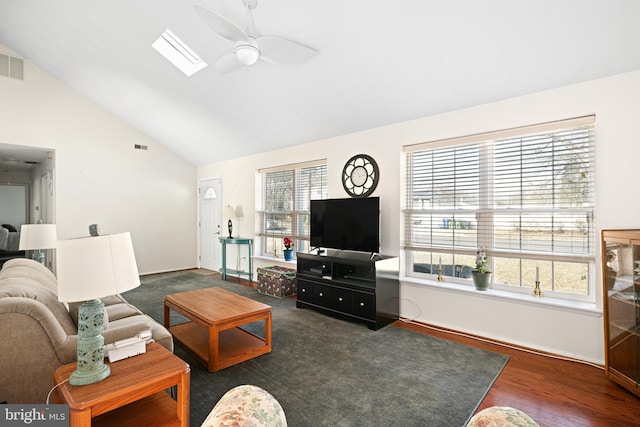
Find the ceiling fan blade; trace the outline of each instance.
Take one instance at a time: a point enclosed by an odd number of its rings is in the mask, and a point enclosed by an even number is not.
[[[248,40],[247,34],[238,26],[224,17],[202,6],[196,4],[194,7],[201,18],[213,31],[227,39],[235,42]]]
[[[236,70],[244,66],[239,62],[236,55],[235,50],[226,54],[216,61],[215,66],[216,70],[222,74],[226,74]]]
[[[299,63],[309,59],[316,54],[316,50],[292,41],[272,36],[265,36],[257,39],[256,41],[259,47],[261,54],[261,59],[270,62],[289,64]]]

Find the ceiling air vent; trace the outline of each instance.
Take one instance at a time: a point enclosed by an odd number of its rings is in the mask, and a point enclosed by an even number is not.
[[[20,58],[13,57],[5,54],[0,54],[0,76],[8,77],[20,80],[24,80],[24,60]]]
[[[173,33],[168,28],[151,46],[160,53],[184,73],[188,76],[190,76],[207,66],[205,62]]]

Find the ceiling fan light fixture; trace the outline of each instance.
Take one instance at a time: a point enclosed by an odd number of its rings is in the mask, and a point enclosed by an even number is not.
[[[258,61],[260,54],[259,49],[251,45],[245,44],[247,45],[241,45],[236,48],[235,54],[239,62],[244,65],[253,65]]]

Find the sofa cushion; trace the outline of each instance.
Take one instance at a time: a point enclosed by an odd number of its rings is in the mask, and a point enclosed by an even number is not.
[[[56,294],[58,290],[57,285],[57,279],[50,270],[43,265],[30,259],[22,258],[14,258],[14,259],[7,261],[0,272],[0,278],[11,277],[24,277],[36,280]]]
[[[142,312],[132,305],[125,302],[121,302],[121,303],[105,306],[105,309],[108,313],[110,321],[118,320],[126,317],[139,315],[143,314]]]
[[[58,321],[65,332],[69,335],[77,334],[77,328],[64,304],[58,301],[57,295],[39,283],[34,279],[19,277],[6,277],[0,279],[0,298],[7,297],[20,297],[34,299],[45,305],[51,312]]]
[[[105,306],[122,303],[127,303],[125,299],[122,296],[118,295],[112,295],[114,296],[109,296],[101,298],[101,300]]]

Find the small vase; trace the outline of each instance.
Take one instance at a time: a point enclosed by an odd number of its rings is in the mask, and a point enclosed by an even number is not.
[[[484,273],[477,271],[472,271],[473,282],[476,290],[482,291],[486,291],[490,287],[491,281],[491,272]]]
[[[286,249],[283,251],[284,255],[284,259],[287,261],[292,261],[293,259],[293,249]]]

